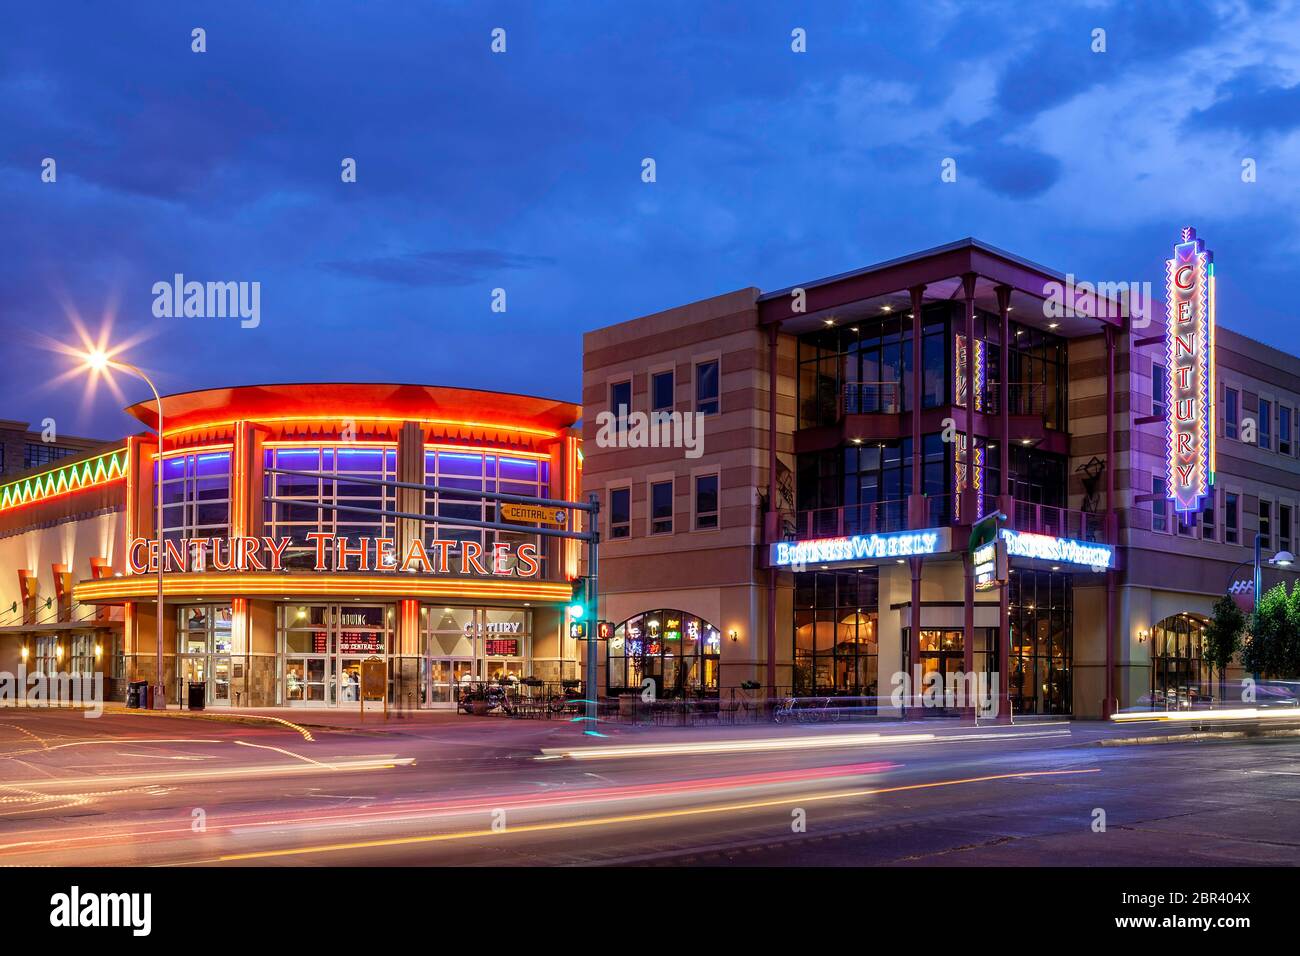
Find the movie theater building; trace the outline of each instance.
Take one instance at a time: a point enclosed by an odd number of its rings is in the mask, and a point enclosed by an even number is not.
[[[390,700],[400,706],[436,706],[453,701],[452,687],[464,676],[554,679],[576,676],[576,650],[562,630],[562,607],[570,598],[579,555],[573,543],[541,535],[449,525],[450,520],[497,521],[497,508],[491,502],[378,484],[384,481],[572,500],[579,492],[578,407],[570,403],[495,392],[432,386],[331,383],[221,388],[163,397],[165,440],[161,463],[165,593],[163,674],[169,702],[191,681],[205,681],[209,704],[255,706],[357,706],[360,662],[374,656],[389,662]],[[127,680],[155,680],[158,549],[154,540],[158,441],[152,431],[130,437],[99,454],[67,458],[0,487],[0,565],[10,570],[0,587],[0,667],[103,669],[118,699]],[[148,401],[127,410],[156,432],[156,407]],[[369,510],[395,511],[404,517],[370,515]]]
[[[1263,533],[1266,554],[1294,546],[1300,479],[1295,428],[1300,360],[1221,328],[1213,335],[1212,261],[1175,235],[1131,276],[1151,283],[1155,306],[1133,321],[1121,296],[1072,285],[1068,276],[971,239],[773,292],[747,288],[593,331],[584,337],[585,487],[602,495],[601,616],[616,624],[604,661],[611,690],[655,679],[665,694],[728,696],[749,681],[775,693],[889,695],[895,673],[996,671],[1004,701],[1018,713],[1095,715],[1210,678],[1201,656],[1202,629],[1214,601],[1234,580],[1249,579],[1255,533]],[[1163,321],[1167,262],[1178,244],[1198,265],[1183,322],[1176,330],[1195,355],[1174,342]],[[701,415],[703,442],[690,454],[667,428],[652,442],[641,438],[634,413]],[[997,512],[1005,516],[993,533],[1008,555],[972,547]],[[627,407],[629,424],[601,432],[601,414]],[[1259,420],[1258,443],[1243,442],[1245,417]]]

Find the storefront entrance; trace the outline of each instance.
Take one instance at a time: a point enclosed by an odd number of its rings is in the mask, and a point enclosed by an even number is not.
[[[473,660],[467,659],[440,658],[428,660],[428,675],[423,696],[426,704],[431,706],[442,705],[454,705],[457,699],[457,689],[463,680],[473,676]]]
[[[391,609],[382,605],[302,605],[279,608],[279,641],[282,658],[283,700],[291,706],[360,706],[360,674],[362,661],[371,657],[385,659],[392,635]]]
[[[177,675],[179,683],[175,698],[187,704],[190,684],[200,682],[205,684],[205,704],[224,706],[231,704],[232,648],[231,639],[232,611],[228,605],[197,605],[179,608],[178,616],[177,655]]]

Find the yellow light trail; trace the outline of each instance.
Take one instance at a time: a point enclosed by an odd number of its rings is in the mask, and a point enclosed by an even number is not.
[[[643,744],[563,748],[543,748],[541,756],[533,759],[542,760],[568,758],[578,760],[605,759],[624,757],[675,756],[825,749],[899,743],[939,743],[999,739],[1009,740],[1047,736],[1069,736],[1068,732],[1035,730],[1015,732],[936,734],[932,733],[886,734],[874,733],[813,735],[804,737],[785,737],[730,741],[723,740],[683,743]]]
[[[523,833],[551,831],[761,809],[798,803],[806,803],[987,782],[996,780],[1100,773],[1100,767],[1074,770],[1030,771],[889,787],[781,797],[775,799],[664,811],[652,811],[583,820],[561,821],[511,826],[501,831],[489,829],[331,844],[291,849],[266,850],[224,855],[216,858],[216,862],[231,862],[289,856],[442,842]]]
[[[1256,708],[1235,708],[1222,710],[1198,710],[1158,712],[1141,712],[1114,714],[1110,719],[1118,723],[1163,722],[1270,720],[1285,720],[1300,721],[1300,708],[1292,708],[1261,710]]]

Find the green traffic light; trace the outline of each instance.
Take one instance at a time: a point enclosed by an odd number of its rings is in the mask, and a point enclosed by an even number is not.
[[[582,619],[585,615],[585,607],[581,604],[576,603],[569,606],[567,610],[569,616],[575,619]]]

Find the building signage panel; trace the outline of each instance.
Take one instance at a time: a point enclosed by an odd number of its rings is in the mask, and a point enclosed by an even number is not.
[[[1166,265],[1167,330],[1166,335],[1167,392],[1167,470],[1168,496],[1177,512],[1189,513],[1199,511],[1214,479],[1214,399],[1215,280],[1213,254],[1188,226]]]
[[[770,547],[770,563],[776,567],[810,564],[818,565],[920,556],[950,551],[951,530],[947,527],[912,531],[839,537],[775,543]]]
[[[1106,569],[1114,567],[1115,549],[1109,545],[1033,533],[1021,532],[1010,529],[1001,529],[1000,534],[1001,541],[1005,543],[1009,556],[1083,566],[1094,569]]]

